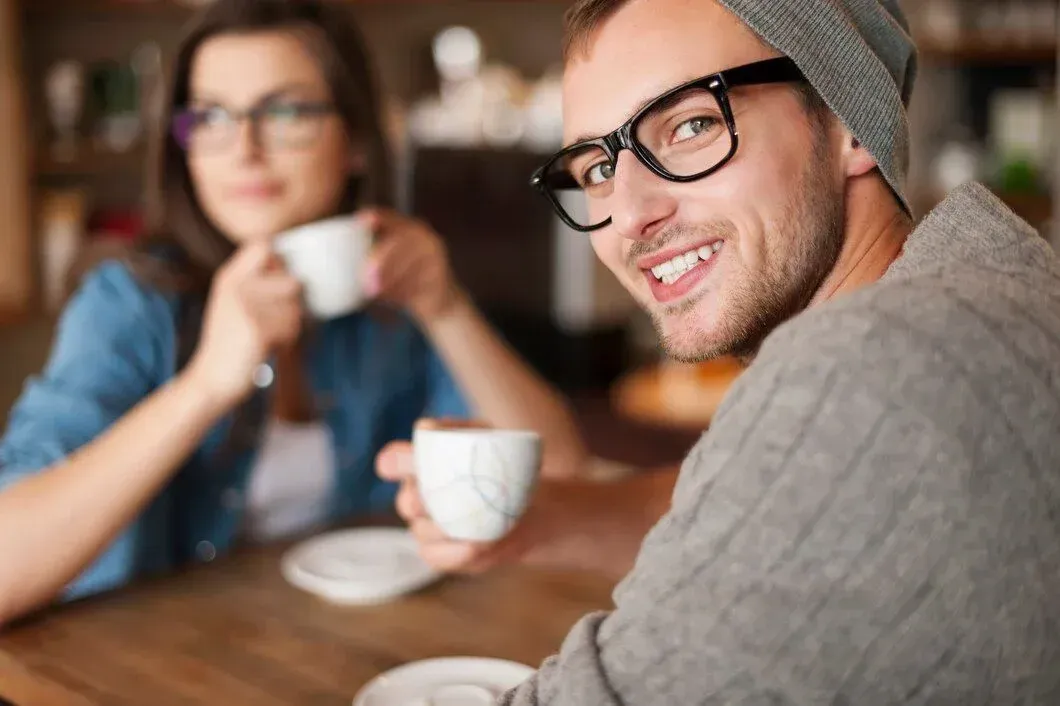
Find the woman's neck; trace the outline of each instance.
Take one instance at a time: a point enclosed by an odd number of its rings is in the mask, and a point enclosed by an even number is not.
[[[306,423],[316,419],[311,390],[307,382],[302,362],[303,347],[300,342],[292,346],[278,350],[276,356],[275,380],[273,393],[272,416],[282,421],[294,423]]]

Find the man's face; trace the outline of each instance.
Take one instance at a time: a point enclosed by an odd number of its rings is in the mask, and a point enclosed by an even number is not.
[[[613,223],[593,233],[592,242],[599,257],[652,316],[668,352],[677,359],[695,361],[725,354],[751,355],[770,331],[806,306],[837,259],[842,242],[844,180],[836,131],[830,128],[831,118],[811,117],[790,83],[734,88],[729,94],[739,138],[738,152],[719,172],[685,185],[654,176],[629,150],[622,151],[616,164],[613,189],[605,204]],[[718,71],[776,56],[738,19],[711,0],[632,0],[596,32],[587,55],[572,57],[564,76],[565,136],[568,144],[585,135],[602,136],[628,120],[645,102],[675,86]],[[685,269],[659,266],[683,255]]]

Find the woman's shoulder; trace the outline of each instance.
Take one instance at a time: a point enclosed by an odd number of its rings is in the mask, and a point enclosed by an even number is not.
[[[110,258],[102,261],[93,266],[84,276],[76,296],[82,298],[116,300],[138,305],[151,301],[168,299],[160,287],[152,283],[146,278],[134,271],[132,265],[126,259]]]
[[[132,265],[125,259],[113,258],[100,261],[85,273],[62,314],[64,319],[76,318],[82,320],[89,320],[101,325],[109,321],[119,324],[129,324],[133,322],[152,328],[151,323],[172,322],[178,303],[176,296],[167,292],[133,269]]]

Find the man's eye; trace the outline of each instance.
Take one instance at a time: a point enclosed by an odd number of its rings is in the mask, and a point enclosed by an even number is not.
[[[583,186],[593,186],[601,184],[613,178],[614,176],[614,166],[609,162],[601,162],[592,166],[584,172],[582,180]]]
[[[711,130],[716,126],[718,121],[711,117],[697,117],[686,121],[677,126],[673,134],[673,143],[689,140]]]

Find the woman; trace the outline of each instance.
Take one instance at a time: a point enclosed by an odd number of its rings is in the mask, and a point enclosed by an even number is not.
[[[330,5],[296,0],[220,0],[204,11],[178,51],[159,148],[155,236],[131,262],[108,261],[90,273],[64,312],[49,363],[15,406],[0,451],[0,624],[53,599],[78,597],[121,585],[137,575],[194,559],[209,560],[241,538],[268,538],[356,515],[391,510],[395,488],[375,479],[372,460],[390,439],[407,438],[418,416],[475,416],[494,426],[535,428],[545,437],[547,472],[561,476],[581,467],[585,452],[564,403],[499,341],[454,282],[440,238],[427,226],[387,210],[389,174],[376,97],[361,39],[344,13]],[[377,236],[365,277],[380,309],[304,326],[299,284],[275,261],[269,240],[292,226],[357,211]]]

